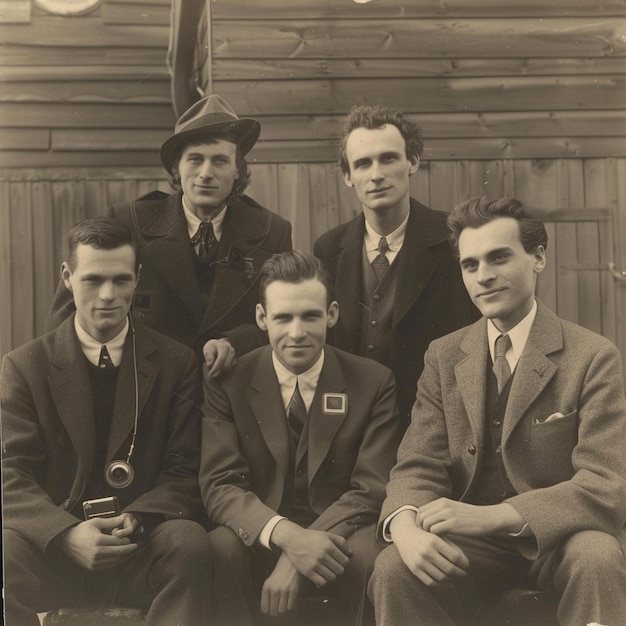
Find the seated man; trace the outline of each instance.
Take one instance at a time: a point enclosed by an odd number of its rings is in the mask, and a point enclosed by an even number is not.
[[[77,312],[55,330],[5,355],[0,373],[3,455],[5,592],[6,623],[12,626],[39,626],[38,613],[63,606],[89,604],[135,606],[147,609],[147,625],[196,625],[210,622],[210,548],[205,529],[198,521],[204,519],[197,482],[200,430],[200,376],[195,355],[188,347],[139,325],[134,328],[128,314],[138,277],[137,254],[128,228],[112,218],[98,218],[78,223],[69,234],[69,258],[62,266],[62,277],[75,302]]]
[[[324,345],[327,329],[335,324],[339,314],[337,302],[329,302],[328,281],[321,262],[311,255],[297,251],[272,256],[261,269],[260,302],[256,308],[257,323],[269,336],[270,346],[260,348],[242,357],[234,370],[219,379],[206,381],[200,478],[202,496],[211,520],[220,526],[209,535],[214,550],[220,552],[221,573],[216,595],[222,599],[217,616],[221,625],[242,626],[253,623],[255,611],[275,616],[294,610],[308,583],[321,588],[332,582],[327,592],[338,594],[336,624],[347,625],[374,618],[366,594],[366,584],[380,546],[376,543],[375,528],[389,471],[394,462],[400,435],[393,377],[389,369],[377,363]]]
[[[449,228],[458,251],[465,287],[485,318],[430,344],[410,426],[398,452],[398,462],[391,474],[379,527],[380,536],[392,544],[379,555],[369,588],[379,626],[403,625],[417,614],[424,624],[470,624],[479,604],[505,589],[532,585],[555,590],[559,596],[558,619],[563,625],[623,624],[626,613],[626,454],[626,407],[621,360],[615,346],[603,337],[558,318],[534,297],[537,275],[545,268],[547,236],[543,223],[531,218],[516,199],[481,197],[460,204],[449,216]]]

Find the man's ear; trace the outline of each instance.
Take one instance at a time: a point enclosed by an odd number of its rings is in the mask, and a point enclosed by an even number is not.
[[[343,173],[343,178],[344,182],[348,187],[353,188],[354,186],[353,182],[351,181],[350,174],[348,171],[347,173]]]
[[[419,169],[420,163],[420,158],[417,154],[414,158],[409,161],[410,165],[409,170],[409,175],[411,175],[415,173]]]
[[[141,268],[142,270],[142,266],[143,265],[139,264],[136,271],[136,277],[135,286],[137,286],[139,282],[140,278]]]
[[[332,301],[328,307],[327,322],[327,327],[331,328],[335,326],[339,318],[339,306],[337,301]]]
[[[255,313],[256,321],[259,328],[264,331],[268,331],[267,322],[266,324],[267,317],[264,308],[259,302],[256,306]]]
[[[536,274],[538,274],[542,272],[546,265],[546,251],[544,247],[540,245],[536,249],[534,254],[535,260],[533,269]]]
[[[67,261],[63,261],[61,268],[61,277],[66,287],[71,293],[72,287],[70,279],[72,275],[72,272]]]

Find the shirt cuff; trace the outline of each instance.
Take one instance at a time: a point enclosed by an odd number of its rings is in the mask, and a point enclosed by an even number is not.
[[[272,533],[276,525],[282,520],[287,518],[277,515],[271,518],[266,524],[261,531],[259,538],[259,543],[264,547],[268,549],[272,549],[270,542]]]
[[[404,505],[393,512],[383,521],[382,536],[385,541],[389,543],[393,542],[390,531],[389,527],[391,522],[396,515],[405,510],[411,510],[417,513],[419,508],[411,505]]]
[[[523,526],[521,530],[515,533],[509,533],[507,534],[511,537],[524,537],[529,536],[533,534],[531,530],[530,529],[528,522],[526,522]]]

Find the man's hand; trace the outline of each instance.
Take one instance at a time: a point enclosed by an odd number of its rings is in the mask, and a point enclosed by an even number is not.
[[[302,578],[285,553],[282,553],[274,569],[270,575],[265,581],[262,589],[261,602],[261,609],[262,613],[276,616],[287,612],[295,608],[299,595],[302,582]]]
[[[417,526],[414,511],[405,510],[401,512],[392,519],[390,529],[392,538],[402,559],[411,572],[423,583],[428,586],[434,586],[455,577],[464,576],[469,566],[469,561],[461,549],[452,542],[448,540],[430,533]]]
[[[419,508],[415,522],[427,531],[438,535],[451,534],[476,537],[489,536],[499,533],[506,532],[515,533],[523,527],[525,520],[512,505],[506,503],[484,506],[473,505],[443,498],[439,498]]]
[[[343,573],[349,561],[351,554],[344,538],[329,532],[305,529],[288,520],[281,520],[274,529],[271,536],[271,542],[285,553],[297,571],[314,583],[317,587],[321,587],[334,580]]]
[[[208,378],[216,378],[220,375],[226,373],[236,365],[236,361],[235,350],[226,338],[212,339],[204,343],[203,354],[206,363],[208,374]]]
[[[59,546],[64,553],[77,564],[89,570],[99,570],[112,567],[122,561],[137,549],[137,544],[131,543],[128,537],[139,524],[132,514],[125,513],[118,516],[107,518],[93,518],[68,529],[59,538]]]

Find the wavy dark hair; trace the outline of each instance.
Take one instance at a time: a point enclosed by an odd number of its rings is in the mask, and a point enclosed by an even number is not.
[[[520,201],[514,198],[508,197],[497,198],[488,196],[478,196],[458,204],[448,216],[447,221],[451,242],[458,256],[458,243],[461,232],[466,228],[478,228],[500,217],[510,217],[518,220],[520,231],[520,239],[526,253],[533,254],[539,245],[547,250],[548,236],[544,224],[528,212]]]
[[[410,161],[420,157],[423,150],[422,129],[420,125],[410,119],[400,111],[396,111],[380,105],[362,105],[352,107],[345,120],[341,142],[339,164],[344,175],[350,174],[350,169],[346,153],[347,140],[352,131],[358,128],[375,129],[381,128],[388,124],[396,126],[405,140],[406,156]]]

